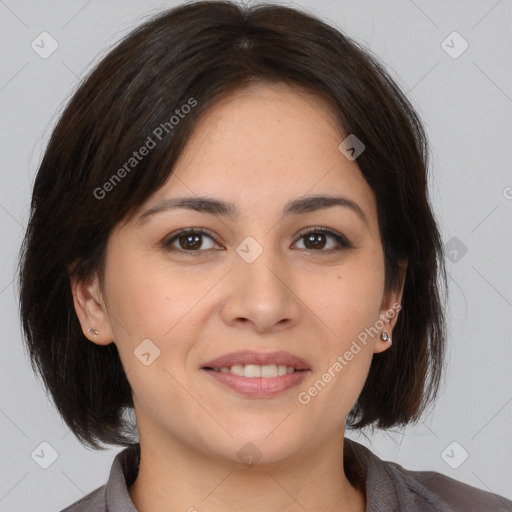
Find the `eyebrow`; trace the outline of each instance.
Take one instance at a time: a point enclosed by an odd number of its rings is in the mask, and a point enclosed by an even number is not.
[[[180,208],[187,209],[199,212],[233,219],[238,218],[240,214],[235,205],[229,202],[207,197],[178,197],[174,198],[167,198],[162,200],[138,217],[138,222],[142,224],[146,223],[151,216],[171,209]],[[293,215],[298,215],[321,210],[337,206],[344,207],[350,209],[357,214],[360,219],[369,227],[369,222],[363,210],[357,203],[350,199],[343,196],[338,196],[315,195],[311,196],[301,197],[286,203],[281,216],[286,217]]]

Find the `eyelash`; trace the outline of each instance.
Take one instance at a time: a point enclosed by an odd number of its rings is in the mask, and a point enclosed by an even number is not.
[[[322,233],[330,236],[336,240],[340,247],[325,250],[323,249],[300,249],[314,253],[327,253],[327,254],[353,248],[353,246],[346,237],[330,229],[323,227],[314,227],[312,228],[308,228],[300,233],[297,241],[310,234],[317,233]],[[215,238],[212,232],[203,228],[186,228],[178,232],[170,238],[168,238],[162,242],[163,248],[170,252],[174,252],[181,253],[188,256],[194,257],[208,250],[186,250],[173,247],[171,244],[181,236],[185,234],[198,234],[205,235],[212,239],[215,243]]]

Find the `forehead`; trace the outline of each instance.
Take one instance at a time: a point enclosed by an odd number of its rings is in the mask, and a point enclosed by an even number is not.
[[[340,142],[346,137],[330,104],[322,98],[301,89],[280,83],[276,84],[257,84],[231,93],[215,103],[204,112],[166,183],[150,199],[145,205],[170,197],[206,195],[235,203],[241,212],[261,211],[263,205],[268,212],[280,212],[284,204],[301,196],[317,194],[340,194],[359,204],[369,219],[376,218],[375,197],[355,161],[348,160],[339,149]]]

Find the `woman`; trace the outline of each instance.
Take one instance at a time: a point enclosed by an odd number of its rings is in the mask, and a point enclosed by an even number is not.
[[[115,457],[108,483],[64,510],[68,511],[261,510],[362,512],[389,511],[512,510],[511,501],[431,471],[412,471],[379,458],[362,445],[344,437],[346,428],[405,426],[416,421],[435,398],[441,379],[446,336],[440,285],[446,283],[441,239],[427,194],[428,146],[421,122],[403,93],[371,54],[317,18],[294,9],[269,5],[244,9],[230,2],[193,2],[159,14],[128,35],[99,64],[74,95],[53,133],[36,178],[20,273],[21,315],[34,369],[40,372],[64,420],[84,445],[103,450],[99,443],[126,447]],[[123,414],[134,409],[136,433]]]

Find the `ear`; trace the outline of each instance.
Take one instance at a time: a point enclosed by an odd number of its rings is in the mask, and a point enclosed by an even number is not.
[[[398,315],[401,309],[401,303],[405,281],[406,273],[408,262],[406,261],[399,262],[400,268],[400,277],[398,289],[390,291],[384,295],[379,313],[379,317],[383,325],[382,329],[379,329],[378,337],[374,347],[374,353],[378,353],[390,348],[391,344],[388,341],[382,340],[380,336],[383,331],[392,339],[393,337],[393,330],[398,319]]]
[[[75,310],[81,325],[84,335],[93,342],[99,345],[107,345],[113,342],[113,338],[107,315],[107,310],[102,295],[98,276],[94,275],[91,279],[85,282],[77,279],[76,277],[70,277],[71,286]],[[95,336],[94,331],[98,331]]]

